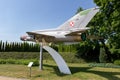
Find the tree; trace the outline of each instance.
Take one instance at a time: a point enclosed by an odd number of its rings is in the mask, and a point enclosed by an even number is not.
[[[80,12],[81,11],[83,11],[83,8],[81,7],[79,7],[76,13],[76,14]]]
[[[112,49],[116,50],[115,51],[120,49],[120,27],[119,29],[120,23],[120,6],[119,8],[120,4],[120,1],[118,0],[94,0],[94,1],[97,5],[98,6],[100,7],[100,11],[92,21],[93,22],[89,23],[95,25],[90,27],[92,27],[92,29],[91,33],[96,35],[100,37],[102,37],[104,38],[99,40],[102,44],[104,48],[107,55],[107,59],[110,63],[111,59],[111,56],[112,58],[110,51]],[[105,43],[106,40],[108,42],[106,43],[110,46],[107,46]]]

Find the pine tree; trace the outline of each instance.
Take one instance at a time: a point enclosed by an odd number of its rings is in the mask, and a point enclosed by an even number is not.
[[[2,50],[2,39],[0,42],[0,53]]]

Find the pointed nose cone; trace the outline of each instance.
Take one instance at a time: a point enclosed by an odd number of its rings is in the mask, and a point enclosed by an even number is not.
[[[28,35],[26,33],[24,36],[23,34],[20,38],[20,40],[25,41],[27,40]]]
[[[20,40],[25,41],[35,41],[34,38],[34,36],[31,36],[26,34],[26,35],[21,36],[20,39]]]
[[[25,41],[26,36],[25,38],[25,36],[21,36],[20,39],[20,40]]]

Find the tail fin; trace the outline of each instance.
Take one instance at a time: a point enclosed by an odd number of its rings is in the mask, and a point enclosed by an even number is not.
[[[67,30],[74,28],[80,28],[78,29],[83,28],[81,29],[85,28],[90,21],[95,15],[99,10],[98,8],[90,8],[92,9],[88,9],[80,12],[71,18],[63,24],[58,27],[58,29]]]

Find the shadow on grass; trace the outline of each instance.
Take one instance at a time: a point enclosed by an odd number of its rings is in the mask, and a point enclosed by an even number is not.
[[[114,75],[120,75],[120,72],[111,72],[103,71],[99,71],[95,70],[97,71],[93,70],[89,70],[93,67],[69,67],[71,71],[72,75],[73,74],[81,72],[89,73],[93,74],[98,75],[105,78],[109,80],[120,80],[120,78],[119,78]],[[63,77],[61,76],[66,76],[66,74],[64,74],[60,73],[60,72],[57,66],[50,65],[46,64],[43,65],[47,67],[52,67],[54,70],[54,74],[58,74],[56,75]]]
[[[70,67],[70,69],[73,75],[74,74],[80,72],[90,73],[98,75],[105,78],[109,80],[120,80],[120,78],[119,78],[114,75],[120,75],[120,72],[111,72],[103,71],[99,71],[95,70],[97,71],[93,70],[88,70],[92,68],[93,67]]]
[[[51,73],[56,74],[59,76],[66,76],[66,74],[60,73],[59,68],[56,66],[45,64],[43,65],[46,67],[52,67],[54,70],[55,71]]]

